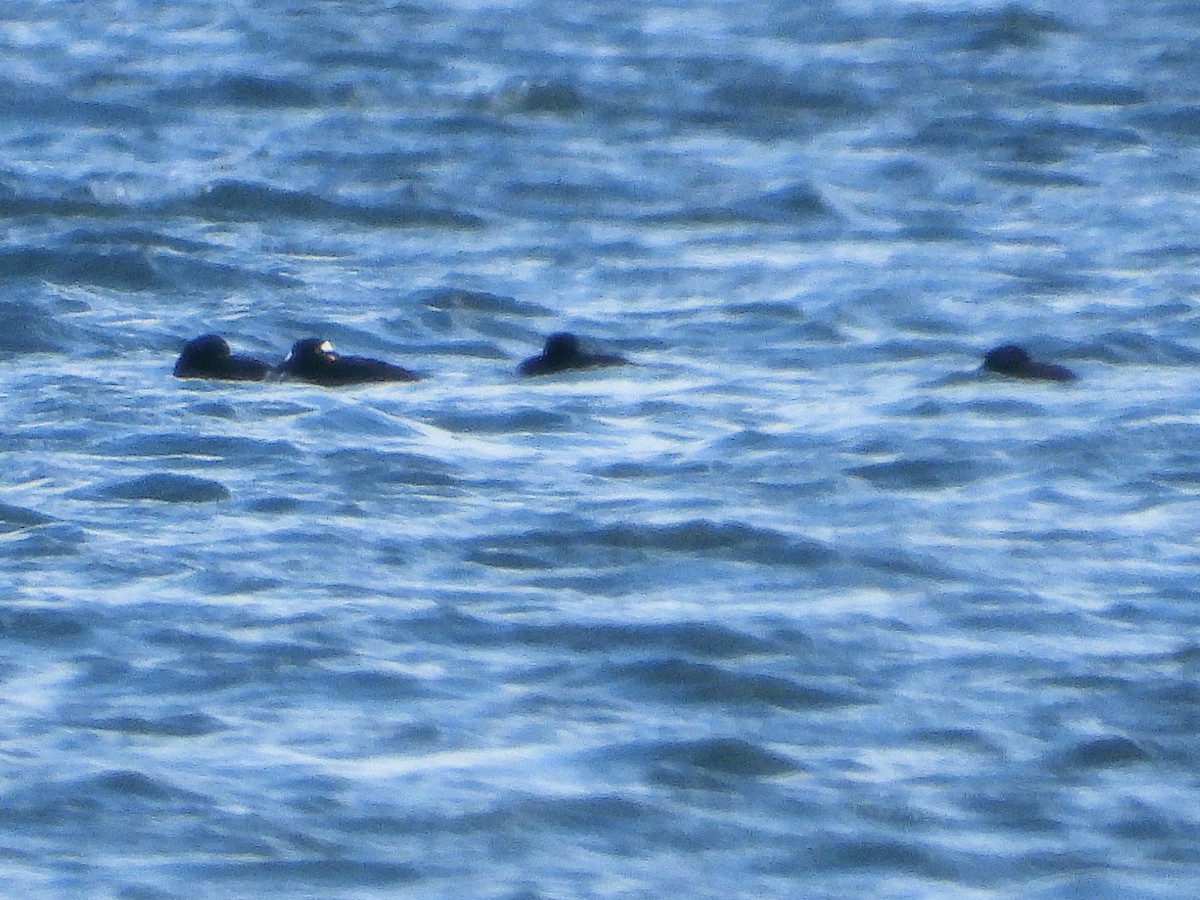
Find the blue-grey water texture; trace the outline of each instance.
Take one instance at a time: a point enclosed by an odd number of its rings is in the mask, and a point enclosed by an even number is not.
[[[1200,274],[1200,6],[1190,0],[877,0],[481,3],[469,0],[5,2],[0,13],[0,460],[0,894],[122,898],[1193,897],[1200,895]],[[333,389],[297,384],[176,381],[170,371],[184,340],[211,330],[273,362],[308,334],[422,371],[421,383]],[[514,368],[561,328],[635,365],[522,381]],[[1080,374],[1072,385],[1010,381],[977,371],[986,348],[1012,339]]]

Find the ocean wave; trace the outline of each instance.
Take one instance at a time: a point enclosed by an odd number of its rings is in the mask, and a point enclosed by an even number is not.
[[[727,707],[774,708],[788,710],[811,710],[860,705],[870,702],[865,695],[844,689],[803,683],[790,679],[762,673],[741,673],[710,663],[668,658],[642,661],[615,666],[607,675],[628,683],[639,689],[669,700],[674,707],[680,704],[714,704]]]
[[[31,353],[60,352],[74,345],[77,331],[44,302],[21,299],[0,300],[0,348],[7,353]]]
[[[228,499],[231,495],[229,489],[217,481],[194,476],[163,472],[157,472],[129,479],[112,482],[98,488],[75,492],[72,496],[103,500],[151,500],[172,503],[191,503],[212,502]]]
[[[1074,353],[1081,358],[1091,359],[1115,365],[1144,365],[1193,367],[1200,363],[1200,351],[1180,336],[1158,334],[1139,329],[1124,329],[1107,331],[1073,348]]]
[[[711,67],[713,84],[702,95],[686,102],[683,122],[689,125],[741,134],[760,139],[776,139],[786,136],[809,139],[816,133],[829,129],[848,126],[872,113],[873,103],[868,93],[858,87],[853,74],[830,67],[816,67],[796,72],[778,69],[749,60],[722,58],[717,61],[701,60],[693,62],[692,68],[699,74]]]
[[[955,150],[982,154],[985,159],[1042,166],[1063,163],[1080,151],[1121,151],[1142,145],[1146,142],[1136,129],[1082,125],[1063,119],[1042,117],[1037,118],[992,112],[972,111],[938,117],[920,126],[911,138],[919,146],[935,150]]]
[[[340,222],[371,227],[441,227],[455,229],[475,229],[485,223],[480,216],[414,200],[375,204],[369,204],[343,199],[333,199],[311,191],[278,187],[258,182],[229,180],[214,182],[189,195],[185,195],[164,204],[158,212],[199,217],[215,221],[265,221],[285,219],[319,222]]]
[[[550,78],[523,78],[508,82],[477,100],[477,105],[490,111],[502,114],[522,113],[567,116],[581,113],[587,109],[589,103],[583,92],[571,80]]]
[[[534,345],[531,351],[536,347],[542,337],[532,320],[551,317],[553,310],[542,304],[505,295],[450,286],[417,291],[410,300],[417,310],[416,318],[423,327],[436,334],[476,334],[492,340],[511,341]],[[409,318],[388,321],[395,327],[407,326]]]
[[[725,560],[810,568],[826,565],[840,558],[838,553],[819,541],[790,536],[780,532],[736,522],[714,522],[707,520],[694,520],[671,525],[647,525],[621,524],[598,527],[567,527],[562,530],[535,530],[503,536],[484,536],[468,555],[469,560],[503,568],[556,568],[560,565],[577,565],[587,559],[594,563],[613,564],[641,555],[666,552]]]
[[[304,109],[317,106],[326,107],[336,105],[351,95],[348,89],[337,91],[325,87],[315,88],[311,77],[305,79],[245,73],[229,73],[174,85],[156,92],[154,101],[168,108],[196,105],[253,109]]]
[[[138,715],[95,719],[77,723],[75,727],[84,727],[98,731],[105,731],[134,736],[169,737],[204,737],[225,730],[228,726],[211,716],[201,713],[177,713],[152,719]]]
[[[895,490],[910,490],[925,491],[966,486],[989,476],[994,468],[976,460],[927,457],[923,458],[905,458],[853,467],[846,470],[847,475],[864,479],[877,487]]]
[[[1193,141],[1200,138],[1200,104],[1157,103],[1138,110],[1129,117],[1134,127],[1147,131],[1152,134],[1168,136],[1175,139],[1185,139]]]
[[[787,73],[751,64],[739,65],[724,64],[720,68],[722,74],[717,83],[707,94],[708,120],[713,121],[712,116],[737,121],[750,117],[761,119],[763,112],[770,112],[770,119],[784,114],[795,118],[804,114],[817,115],[836,121],[868,112],[871,106],[850,78],[836,81],[825,71]]]
[[[461,466],[428,456],[400,451],[383,451],[366,448],[342,448],[325,453],[324,458],[336,467],[337,478],[344,483],[351,497],[362,493],[364,500],[385,485],[405,485],[422,488],[449,488],[466,486],[468,473]]]
[[[1056,103],[1081,106],[1112,106],[1116,107],[1136,105],[1146,102],[1149,96],[1144,90],[1131,83],[1092,81],[1066,81],[1037,86],[1035,92],[1038,96]]]
[[[13,0],[1,15],[0,130],[2,436],[7,482],[0,506],[0,680],[10,707],[1,736],[11,775],[0,787],[8,895],[388,896],[830,896],[1004,894],[1196,894],[1195,724],[1200,718],[1191,537],[1200,465],[1197,402],[1196,52],[1200,7],[1182,0],[1052,7],[1044,1],[506,4],[502,15],[479,4],[168,1],[113,5]],[[273,362],[298,338],[321,332],[341,351],[413,363],[429,376],[419,384],[333,391],[309,384],[178,381],[169,372],[184,340],[210,330]],[[623,351],[637,364],[618,373],[524,383],[513,370],[562,327]],[[1081,372],[1070,390],[979,376],[982,350],[1011,339]]]
[[[0,502],[0,533],[22,530],[29,528],[47,524],[58,521],[52,517],[28,508],[8,504]]]
[[[1069,748],[1055,752],[1050,763],[1050,767],[1068,776],[1096,769],[1108,769],[1152,761],[1152,756],[1140,743],[1122,735],[1109,735],[1080,742]]]
[[[65,779],[52,784],[39,786],[49,796],[58,795],[62,797],[73,796],[74,802],[67,805],[79,812],[98,814],[103,806],[122,805],[128,801],[134,804],[144,801],[151,803],[167,803],[193,800],[197,798],[196,794],[179,788],[164,779],[153,777],[133,769],[112,769],[83,777]],[[31,787],[24,793],[32,798],[37,788]]]
[[[234,435],[208,435],[191,432],[150,432],[104,440],[95,444],[98,453],[120,457],[194,457],[232,460],[243,466],[258,462],[294,460],[300,457],[299,451],[290,443],[280,440],[251,438]]]
[[[51,645],[59,645],[81,639],[90,632],[90,624],[86,619],[67,611],[49,607],[33,607],[9,605],[0,609],[0,635],[15,641]]]
[[[796,760],[756,742],[740,738],[713,737],[695,740],[667,741],[629,746],[621,749],[620,754],[627,761],[638,761],[649,770],[651,780],[682,788],[728,788],[730,783],[748,779],[774,778],[801,773],[804,769]]]
[[[3,537],[3,546],[6,557],[22,568],[31,561],[73,556],[81,552],[88,540],[87,533],[79,525],[68,522],[53,522],[6,533]]]
[[[998,53],[1015,48],[1032,48],[1053,36],[1071,32],[1072,28],[1067,20],[1027,4],[1014,2],[983,9],[958,9],[924,8],[901,14],[901,28],[924,30],[930,40],[942,45],[966,50]]]
[[[577,653],[601,655],[639,651],[651,646],[660,652],[671,651],[702,659],[730,659],[778,651],[778,647],[775,642],[712,623],[695,622],[652,624],[569,623],[541,626],[525,626],[515,629],[511,639],[522,644]]]
[[[502,411],[435,410],[431,415],[431,423],[451,433],[482,435],[511,435],[514,431],[534,434],[560,431],[570,425],[572,418],[566,414],[532,406],[521,405]]]
[[[68,92],[26,81],[14,82],[6,79],[0,82],[0,121],[19,121],[28,127],[29,123],[39,123],[61,127],[70,125],[108,129],[126,129],[152,127],[156,121],[155,117],[143,104],[83,99]]]
[[[29,185],[20,189],[9,184],[0,184],[0,216],[11,219],[21,219],[41,216],[66,219],[96,218],[117,220],[129,214],[129,207],[119,203],[98,200],[89,189],[72,186],[56,191],[51,183],[35,186]]]
[[[938,849],[927,841],[914,841],[897,837],[826,839],[810,849],[806,866],[827,873],[853,873],[863,878],[869,873],[894,879],[904,874],[934,881],[951,881],[961,877],[961,869],[952,854]]]
[[[351,854],[343,858],[253,859],[234,859],[204,863],[190,862],[181,867],[190,882],[209,885],[237,886],[237,893],[247,892],[261,896],[270,896],[284,884],[305,892],[318,888],[333,896],[342,895],[348,887],[355,891],[373,892],[395,890],[421,882],[424,877],[420,868],[407,864],[356,858]]]
[[[0,249],[0,270],[5,278],[35,278],[66,285],[86,285],[128,291],[148,291],[164,288],[167,283],[159,274],[149,253],[136,249],[90,251],[60,248],[24,247]]]
[[[751,197],[735,199],[724,203],[694,204],[676,207],[644,216],[642,221],[656,225],[744,225],[748,224],[832,228],[840,224],[841,218],[815,187],[805,181],[773,189]]]
[[[177,238],[167,233],[130,227],[97,227],[73,230],[40,246],[12,246],[0,251],[0,278],[45,281],[61,285],[135,292],[153,292],[175,287],[191,290],[199,285],[210,291],[248,286],[296,286],[298,281],[274,272],[263,272],[233,264],[202,258],[201,253],[219,251],[200,242]],[[138,215],[138,210],[130,208],[126,215]],[[73,218],[77,213],[64,213]]]
[[[998,166],[987,169],[988,177],[1002,184],[1025,187],[1059,187],[1068,188],[1091,187],[1095,184],[1085,177],[1062,171],[1057,171],[1038,166]]]

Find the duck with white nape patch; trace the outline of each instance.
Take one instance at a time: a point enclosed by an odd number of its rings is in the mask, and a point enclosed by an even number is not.
[[[372,358],[356,356],[344,356],[335,352],[330,341],[315,337],[298,340],[277,370],[280,375],[319,385],[332,387],[385,382],[410,382],[419,380],[420,376],[409,370],[397,365]]]

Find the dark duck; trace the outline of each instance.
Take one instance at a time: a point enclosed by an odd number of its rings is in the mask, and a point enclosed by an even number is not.
[[[1034,360],[1025,348],[1015,344],[1004,344],[990,350],[986,353],[982,367],[984,371],[1021,379],[1066,382],[1078,380],[1076,374],[1064,366]]]
[[[407,382],[419,380],[419,376],[403,367],[372,358],[340,355],[334,351],[329,341],[318,338],[308,338],[296,341],[290,352],[278,369],[279,374],[319,385],[331,387],[384,382]]]
[[[589,352],[582,349],[578,337],[570,332],[557,332],[548,336],[541,354],[524,360],[518,368],[518,374],[529,377],[553,374],[574,370],[623,365],[629,362],[620,355]]]
[[[233,354],[226,340],[217,334],[206,334],[188,341],[174,367],[174,377],[189,378],[258,381],[265,379],[272,369],[266,362],[250,356]]]

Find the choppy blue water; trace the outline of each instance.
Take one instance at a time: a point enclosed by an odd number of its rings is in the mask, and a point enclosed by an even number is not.
[[[0,13],[0,351],[0,686],[0,889],[9,896],[118,897],[1185,897],[1200,894],[1200,633],[1195,536],[1200,523],[1200,277],[1200,6],[1175,0],[1083,0],[1074,4],[868,0],[742,3],[206,2],[7,2]],[[184,340],[210,330],[272,361],[307,334],[423,371],[421,383],[346,389],[175,381],[170,369]],[[515,365],[564,327],[637,365],[523,382]],[[1079,372],[1077,385],[1008,382],[974,373],[985,348],[1009,339]]]

